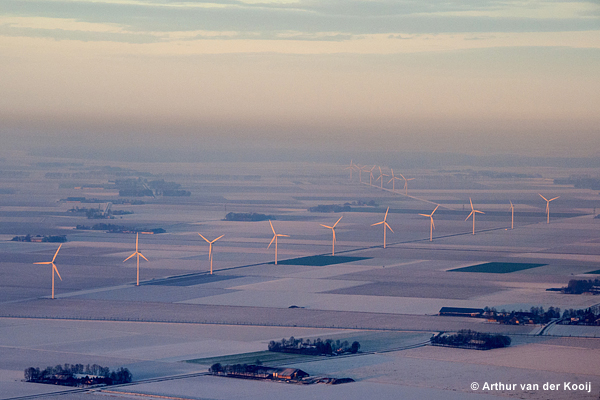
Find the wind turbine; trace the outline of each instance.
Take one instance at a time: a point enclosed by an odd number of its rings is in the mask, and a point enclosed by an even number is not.
[[[547,222],[549,225],[549,213],[550,215],[549,207],[549,203],[554,200],[559,198],[561,196],[558,196],[549,200],[545,198],[545,197],[538,193],[547,203],[546,208],[547,218]]]
[[[376,166],[374,165],[369,171],[370,175],[369,180],[369,185],[372,186],[372,181],[374,177],[373,173],[373,169],[374,170]]]
[[[384,234],[384,246],[382,247],[386,248],[386,228],[389,228],[392,233],[394,232],[387,222],[386,221],[389,210],[389,207],[388,207],[385,214],[384,219],[383,221],[376,223],[375,223],[370,226],[373,226],[383,224]]]
[[[349,166],[343,169],[350,169],[350,181],[352,178],[352,173],[353,169],[357,166],[356,165],[355,163],[354,165],[352,159],[351,162]]]
[[[383,176],[390,176],[386,174],[383,174],[381,168],[382,167],[379,167],[380,176],[378,177],[376,181],[379,180],[381,180],[381,189],[383,189]]]
[[[514,206],[512,202],[512,201],[509,200],[510,204],[511,216],[511,229],[514,229]]]
[[[427,215],[428,214],[419,214],[419,215],[430,218],[430,241],[432,241],[432,232],[435,228],[434,221],[432,217],[435,212],[439,206],[438,204],[431,214]]]
[[[271,221],[269,220],[270,225],[274,235],[272,239],[267,248],[269,248],[271,244],[275,241],[275,265],[277,265],[278,246],[278,242],[277,238],[280,237],[289,237],[289,235],[277,234],[275,231]]]
[[[366,168],[366,165],[362,166],[361,166],[358,164],[355,165],[357,166],[359,173],[359,182],[362,183],[362,172],[368,172],[369,170],[364,168]]]
[[[400,178],[396,177],[394,174],[393,169],[391,169],[391,174],[392,178],[387,182],[390,183],[390,181],[393,185],[393,189],[391,190],[395,191],[395,180],[400,180]]]
[[[209,250],[210,270],[210,274],[213,274],[213,265],[212,246],[214,242],[215,242],[224,236],[223,234],[212,241],[210,241],[204,237],[204,236],[199,233],[198,233],[208,244],[209,242]]]
[[[33,264],[37,264],[50,265],[52,266],[52,297],[50,298],[54,299],[54,280],[55,282],[54,275],[55,271],[56,273],[61,281],[62,281],[62,279],[58,270],[54,262],[60,249],[62,245],[63,244],[60,244],[51,262],[37,262]]]
[[[126,258],[123,262],[125,262],[131,258],[137,255],[137,281],[136,286],[139,286],[139,266],[140,256],[146,260],[147,261],[149,260],[138,251],[138,243],[139,233],[136,233],[136,250],[133,254]]]
[[[332,245],[332,256],[334,256],[335,252],[335,247],[336,239],[335,228],[336,226],[342,218],[344,216],[341,216],[336,222],[333,226],[329,226],[321,224],[320,225],[326,228],[327,228],[331,229],[333,234]]]
[[[470,199],[470,203],[472,211],[471,212],[467,218],[464,220],[467,221],[472,215],[473,223],[473,235],[475,235],[475,214],[477,213],[484,214],[486,213],[474,209],[471,198]]]
[[[408,178],[410,179],[405,178],[401,173],[400,175],[405,182],[404,187],[405,191],[405,195],[407,195],[407,185],[408,181],[416,179],[414,178]]]

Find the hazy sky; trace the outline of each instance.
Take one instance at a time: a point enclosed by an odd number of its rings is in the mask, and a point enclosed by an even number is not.
[[[499,153],[564,156],[600,156],[600,5],[599,1],[521,0],[510,1],[368,0],[251,0],[179,1],[157,0],[1,0],[0,5],[0,132],[5,148],[63,143],[67,146],[130,146],[138,144],[158,148],[249,148],[261,146],[356,150],[451,151],[476,154]]]

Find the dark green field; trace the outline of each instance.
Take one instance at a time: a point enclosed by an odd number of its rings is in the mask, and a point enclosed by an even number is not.
[[[298,354],[294,354],[277,352],[265,351],[246,353],[224,356],[205,358],[188,360],[185,362],[207,365],[211,365],[215,363],[220,363],[224,365],[239,364],[255,364],[259,360],[261,364],[270,365],[274,363],[289,362],[301,362],[310,359],[314,359],[315,356],[309,356]]]
[[[547,264],[519,263],[509,263],[493,262],[484,263],[472,266],[449,270],[452,272],[466,272],[489,273],[510,273],[528,269],[535,268],[547,265]]]
[[[600,270],[596,270],[594,271],[588,272],[585,274],[593,274],[600,275]]]
[[[332,256],[319,255],[315,256],[311,256],[285,260],[278,261],[278,264],[287,265],[317,266],[325,266],[345,263],[369,259],[369,257],[362,257],[340,256]],[[274,265],[274,262],[269,263]]]

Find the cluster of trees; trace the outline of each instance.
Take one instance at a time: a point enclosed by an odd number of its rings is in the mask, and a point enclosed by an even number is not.
[[[274,216],[257,213],[237,213],[231,212],[225,215],[225,221],[244,221],[248,222],[248,221],[252,222],[269,220],[273,220],[277,219]]]
[[[118,199],[102,199],[92,198],[88,199],[85,197],[68,197],[65,199],[61,199],[60,202],[69,202],[92,203],[105,203],[110,202],[114,204],[142,205],[145,204],[142,200]],[[69,188],[73,187],[71,185]]]
[[[84,213],[88,219],[98,219],[113,218],[114,215],[124,215],[133,214],[133,211],[120,210],[116,210],[108,209],[105,215],[104,210],[99,208],[73,207],[66,212],[75,213]]]
[[[492,334],[484,333],[468,330],[461,330],[454,334],[446,334],[442,332],[431,337],[430,341],[432,345],[445,346],[485,350],[489,349],[506,347],[510,345],[511,341],[510,337],[498,334]]]
[[[343,205],[333,204],[331,205],[320,205],[308,208],[308,211],[312,212],[331,213],[347,212],[351,211],[351,207],[348,205]]]
[[[34,236],[32,241],[32,235],[28,234],[24,236],[14,236],[10,241],[26,242],[39,241],[43,242],[47,242],[62,243],[67,242],[67,238],[66,235],[52,235],[44,236],[38,235]],[[35,238],[42,239],[37,241]]]
[[[593,280],[569,280],[567,287],[560,288],[562,292],[568,294],[580,294],[587,293],[596,294],[600,294],[600,279],[595,279]]]
[[[574,310],[574,309],[565,310],[563,314],[563,319],[562,324],[581,325],[600,325],[600,307],[596,306],[591,308]]]
[[[587,175],[581,176],[575,176],[573,175],[568,178],[562,178],[554,179],[554,184],[567,185],[572,185],[576,188],[589,189],[596,190],[600,190],[600,178],[593,178]]]
[[[375,207],[379,205],[373,200],[369,200],[368,202],[366,202],[362,200],[358,200],[350,203],[348,202],[344,203],[344,206],[350,206],[354,205],[355,206],[366,206]]]
[[[251,364],[242,364],[224,365],[224,366],[219,363],[214,363],[209,369],[209,373],[213,374],[217,374],[240,375],[251,374],[258,377],[262,375],[266,376],[271,375],[267,372],[269,368],[259,365]]]
[[[177,183],[173,182],[168,182],[163,179],[148,182],[149,187],[154,190],[154,194],[158,195],[169,196],[191,196],[191,192],[184,190],[180,189],[181,185]]]
[[[330,339],[322,340],[320,337],[314,340],[306,339],[290,337],[287,341],[284,337],[280,342],[272,341],[268,344],[268,351],[283,352],[312,355],[337,355],[345,353],[357,353],[360,348],[360,343],[355,341],[351,344],[347,341],[334,340]]]
[[[509,311],[504,310],[498,311],[494,308],[485,307],[484,310],[483,316],[489,319],[505,324],[515,325],[526,324],[545,324],[554,319],[559,319],[561,316],[561,308],[550,307],[546,310],[542,307],[531,307],[529,311],[523,311],[522,309],[518,311],[513,310]]]
[[[553,320],[560,320],[564,324],[600,325],[600,306],[596,306],[586,309],[572,309],[564,310],[561,315],[561,309],[557,307],[550,307],[546,310],[542,307],[531,307],[528,313],[522,310],[518,311],[508,311],[504,310],[498,311],[494,308],[485,307],[482,316],[495,321],[506,324],[546,324]]]
[[[75,386],[85,384],[103,384],[110,385],[128,383],[132,381],[132,375],[127,368],[120,368],[115,371],[111,371],[108,367],[103,367],[96,364],[91,365],[73,364],[66,364],[53,367],[50,366],[42,370],[39,368],[30,367],[24,370],[24,377],[27,382],[58,384],[66,386]]]
[[[76,225],[76,229],[85,230],[105,230],[110,233],[128,233],[151,232],[157,234],[166,232],[166,230],[162,228],[155,228],[151,229],[147,228],[133,228],[112,224],[99,223],[92,226],[80,225]]]

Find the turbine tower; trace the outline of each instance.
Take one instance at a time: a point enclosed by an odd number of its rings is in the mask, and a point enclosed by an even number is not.
[[[392,182],[393,186],[392,190],[395,191],[395,180],[400,180],[400,178],[396,177],[394,174],[393,169],[391,169],[391,175],[392,177],[388,183]]]
[[[379,170],[380,174],[376,181],[379,180],[381,180],[381,189],[383,189],[383,176],[390,176],[386,174],[383,174],[381,168],[382,167],[379,167]]]
[[[400,175],[405,182],[404,187],[405,191],[405,195],[407,195],[407,187],[408,181],[416,179],[414,178],[408,178],[410,179],[405,178],[401,173]]]
[[[143,254],[138,251],[138,245],[139,233],[140,232],[136,233],[136,250],[133,254],[126,258],[123,262],[125,262],[134,256],[137,256],[137,279],[136,286],[139,286],[139,268],[140,256],[146,260],[147,262],[148,260]]]
[[[370,226],[373,226],[383,224],[384,236],[384,246],[382,247],[386,248],[386,228],[388,228],[392,233],[394,232],[387,222],[386,221],[389,210],[389,207],[388,207],[385,214],[384,219],[383,221],[376,223],[375,223]]]
[[[208,244],[209,242],[209,250],[210,270],[210,274],[213,274],[213,263],[212,246],[214,242],[215,242],[224,236],[225,235],[222,235],[212,241],[210,241],[204,237],[204,236],[199,233],[198,233]]]
[[[344,216],[341,216],[336,222],[333,226],[329,226],[321,224],[320,225],[326,228],[327,228],[331,229],[333,234],[332,245],[332,256],[336,255],[335,254],[335,247],[336,239],[335,228],[336,226],[342,218]]]
[[[55,281],[54,276],[55,271],[56,273],[61,281],[62,281],[62,279],[58,270],[54,262],[60,249],[62,245],[63,244],[60,244],[54,256],[50,262],[37,262],[33,264],[51,265],[52,267],[52,293],[51,298],[54,299],[54,283]]]
[[[432,232],[435,228],[433,217],[432,217],[435,212],[439,206],[438,204],[431,214],[427,215],[428,214],[418,214],[422,216],[429,217],[430,219],[430,241],[432,241]]]
[[[509,200],[510,204],[511,216],[511,230],[514,229],[514,206],[512,202],[512,201]]]
[[[538,193],[546,202],[548,204],[546,204],[547,222],[549,225],[549,214],[550,216],[549,204],[550,202],[559,198],[561,196],[558,196],[549,200],[545,198],[545,197]]]
[[[359,182],[362,183],[362,172],[369,172],[369,169],[365,166],[367,165],[361,166],[357,164],[356,164],[359,171]]]
[[[472,215],[473,223],[473,235],[475,235],[475,214],[477,213],[484,214],[486,213],[474,209],[471,198],[470,199],[470,203],[472,211],[471,212],[467,218],[464,220],[467,221]]]
[[[269,220],[270,225],[274,235],[272,239],[267,248],[267,249],[269,249],[274,240],[275,244],[275,265],[277,265],[278,247],[278,242],[277,238],[280,237],[289,237],[289,235],[277,234],[275,231],[271,221]]]
[[[350,180],[352,180],[352,174],[353,170],[356,166],[356,163],[355,165],[351,159],[350,165],[343,169],[349,169],[350,171]]]
[[[370,174],[369,181],[369,185],[372,186],[372,181],[374,177],[373,173],[373,169],[374,170],[376,166],[375,165],[368,171]]]

